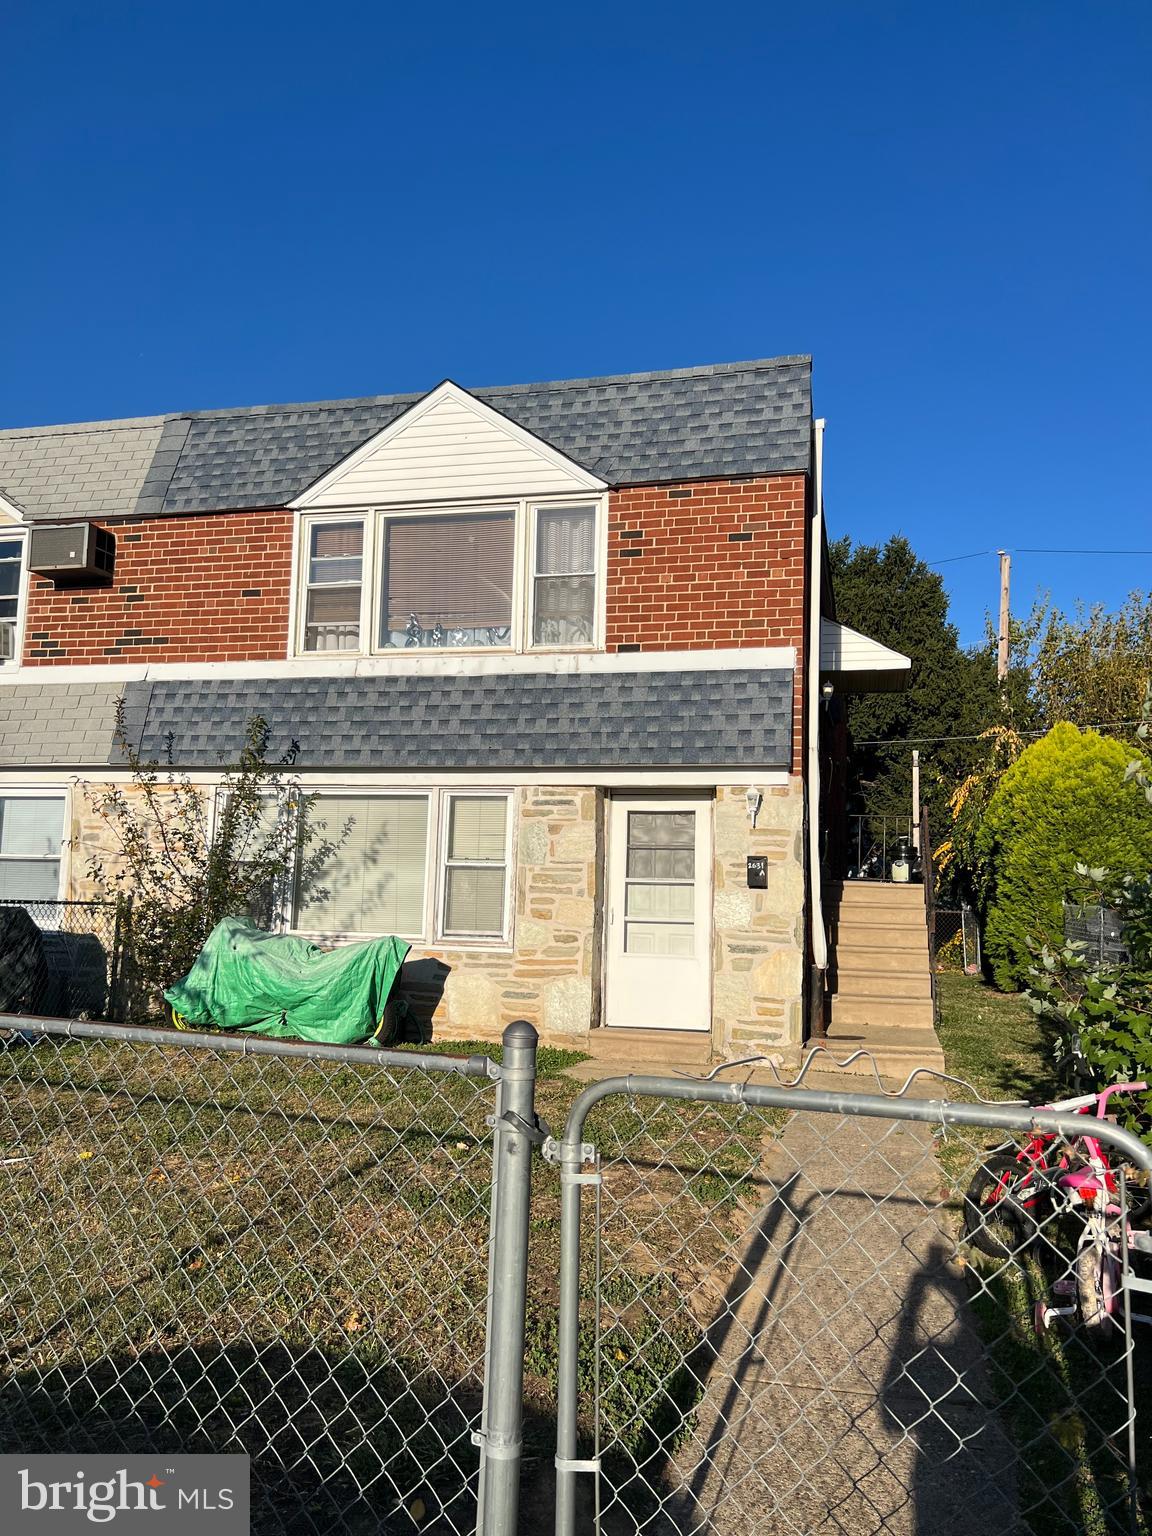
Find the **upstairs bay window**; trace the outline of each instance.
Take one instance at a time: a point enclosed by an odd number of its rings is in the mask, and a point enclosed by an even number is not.
[[[578,506],[553,509],[537,508],[533,603],[533,644],[543,646],[572,646],[593,644],[595,633],[596,509]]]
[[[534,647],[587,648],[598,644],[602,522],[600,503],[557,504],[522,502],[502,506],[303,517],[301,531],[298,650],[308,652],[387,655],[413,651],[488,650],[523,651]]]
[[[325,522],[312,522],[308,531],[304,633],[304,649],[310,651],[360,651],[364,525],[360,522]]]
[[[511,640],[515,570],[515,515],[511,511],[491,514],[384,519],[383,542],[381,648],[447,647],[509,647]]]

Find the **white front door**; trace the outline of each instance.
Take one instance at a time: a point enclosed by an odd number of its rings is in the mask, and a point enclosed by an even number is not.
[[[608,1026],[706,1031],[710,1028],[711,964],[711,800],[706,798],[613,797],[610,814],[605,999],[605,1022]]]

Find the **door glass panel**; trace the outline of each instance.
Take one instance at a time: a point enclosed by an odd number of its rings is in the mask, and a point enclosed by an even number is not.
[[[693,849],[695,839],[695,812],[629,812],[628,847],[670,847]]]
[[[624,900],[624,952],[647,957],[691,957],[695,950],[695,849],[696,819],[694,811],[629,811]]]

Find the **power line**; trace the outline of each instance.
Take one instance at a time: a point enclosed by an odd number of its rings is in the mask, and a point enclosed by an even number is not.
[[[1007,554],[1027,554],[1116,557],[1152,557],[1152,550],[1069,549],[1055,549],[1018,547],[1004,550]],[[944,564],[984,557],[1000,553],[1000,551],[990,549],[925,563],[931,568],[935,568]]]
[[[854,741],[853,745],[858,747],[867,746],[876,747],[925,745],[955,742],[971,742],[986,739],[987,731],[972,735],[963,735],[932,737],[880,739]],[[1092,729],[1099,730],[1138,725],[1142,723],[1139,719],[1108,722],[1097,722],[1079,726],[1082,731]],[[1020,737],[1041,737],[1048,734],[1047,730],[1015,732]]]

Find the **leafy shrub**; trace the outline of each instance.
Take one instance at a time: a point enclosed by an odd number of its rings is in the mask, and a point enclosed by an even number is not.
[[[1056,1029],[1058,1066],[1063,1066],[1071,1089],[1082,1092],[1085,1074],[1098,1092],[1110,1083],[1152,1081],[1152,873],[1115,879],[1105,869],[1076,865],[1076,874],[1096,888],[1100,899],[1115,909],[1124,927],[1128,959],[1120,964],[1105,963],[1075,943],[1055,952],[1045,946],[1031,972],[1029,995],[1034,1011]],[[1152,1142],[1152,1092],[1140,1096],[1121,1096],[1111,1101],[1120,1122]],[[1152,780],[1142,759],[1128,761],[1122,780],[1152,805]],[[1147,684],[1138,739],[1147,740],[1152,719],[1152,685]]]
[[[1110,871],[1117,881],[1128,875],[1140,877],[1152,867],[1152,814],[1141,787],[1127,769],[1132,753],[1123,743],[1062,722],[1025,750],[998,783],[977,836],[977,850],[984,873],[985,954],[997,985],[1007,991],[1027,981],[1036,947],[1062,948],[1063,901],[1078,888],[1077,862]]]
[[[127,737],[122,700],[117,709],[115,736],[132,772],[128,784],[82,786],[87,804],[101,828],[100,845],[89,854],[88,873],[102,897],[131,901],[128,1008],[131,1018],[145,1020],[160,1015],[162,991],[189,971],[211,929],[225,916],[247,916],[264,926],[273,927],[296,891],[321,894],[316,884],[349,829],[338,829],[335,839],[322,835],[326,824],[311,819],[315,796],[303,793],[291,775],[296,745],[280,760],[268,759],[269,725],[259,716],[250,718],[237,764],[223,770],[218,789],[207,788],[172,766],[170,741],[165,764],[141,759]]]
[[[1109,905],[1117,907],[1125,924],[1129,960],[1119,964],[1104,963],[1077,943],[1055,950],[1044,948],[1031,969],[1028,992],[1033,1009],[1055,1030],[1056,1060],[1071,1091],[1100,1090],[1112,1083],[1152,1081],[1152,875],[1111,884],[1105,871],[1080,868],[1081,875],[1094,881]],[[1122,1124],[1147,1134],[1152,1095],[1111,1100]]]

